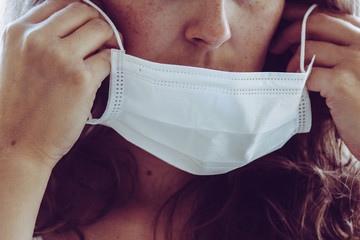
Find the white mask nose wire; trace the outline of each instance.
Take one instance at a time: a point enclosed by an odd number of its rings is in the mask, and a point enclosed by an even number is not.
[[[307,11],[304,16],[302,24],[301,37],[301,44],[300,61],[300,69],[302,73],[304,73],[306,72],[305,67],[305,50],[306,32],[306,26],[307,20],[312,11],[317,7],[317,4],[313,4]],[[314,61],[314,58],[313,59]]]
[[[124,51],[124,49],[120,35],[118,31],[117,30],[116,26],[114,24],[106,14],[96,5],[89,0],[81,0],[83,1],[96,9],[105,19],[109,24],[113,30],[118,44],[120,48],[120,50]]]

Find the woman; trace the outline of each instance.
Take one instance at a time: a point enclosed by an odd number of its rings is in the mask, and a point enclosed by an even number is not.
[[[93,117],[101,115],[106,99],[106,81],[99,87],[110,71],[110,48],[118,48],[112,30],[95,9],[84,3],[68,0],[26,1],[8,2],[9,12],[17,19],[6,28],[2,42],[0,104],[0,192],[0,231],[4,239],[30,239],[33,232],[44,239],[278,239],[360,239],[360,187],[359,166],[356,159],[347,155],[345,144],[356,158],[360,156],[359,120],[360,116],[359,78],[359,19],[351,15],[353,1],[307,1],[306,4],[319,3],[319,8],[308,20],[308,39],[306,43],[306,63],[316,53],[315,64],[306,85],[312,97],[313,121],[312,130],[307,134],[295,135],[284,147],[245,166],[225,174],[206,176],[195,176],[173,167],[134,145],[109,128],[103,127],[84,127],[91,109]],[[301,19],[309,7],[298,0],[296,4],[280,0],[239,1],[225,0],[177,1],[110,0],[96,2],[113,20],[123,37],[127,53],[150,61],[238,72],[258,72],[265,68],[274,71],[298,72]],[[271,52],[275,54],[264,61],[272,38]],[[33,5],[38,5],[18,19]]]

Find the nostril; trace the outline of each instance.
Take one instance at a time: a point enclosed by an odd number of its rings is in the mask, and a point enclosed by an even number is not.
[[[196,42],[201,42],[204,41],[200,38],[195,37],[192,39]]]
[[[229,25],[224,19],[220,21],[222,22],[217,21],[214,23],[206,21],[190,23],[185,30],[185,38],[192,43],[199,46],[205,46],[209,48],[217,48],[230,39],[231,34]]]

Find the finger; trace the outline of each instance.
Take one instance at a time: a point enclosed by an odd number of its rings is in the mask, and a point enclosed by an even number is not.
[[[303,19],[304,16],[307,11],[310,7],[310,5],[301,4],[295,3],[286,3],[284,9],[283,13],[282,18],[289,21],[297,21]],[[318,7],[313,10],[313,13],[319,11],[319,7]]]
[[[104,43],[104,47],[109,48],[113,48],[120,49],[119,43],[118,42],[115,36],[115,34],[113,34],[111,38]],[[120,38],[122,46],[124,42],[122,34],[119,32],[118,31]]]
[[[110,49],[105,49],[100,52],[88,58],[84,61],[93,77],[93,81],[94,91],[95,91],[100,87],[101,83],[110,73],[110,68],[111,64],[110,62],[111,54]]]
[[[329,68],[313,67],[310,75],[306,82],[306,86],[308,90],[315,92],[319,92],[321,96],[327,99],[331,97],[332,98],[341,96],[343,97],[348,95],[349,91],[354,91],[354,89],[358,89],[358,80],[355,76],[355,74],[350,71],[346,69],[340,68],[334,67],[336,68]]]
[[[70,4],[66,7],[60,10],[44,21],[45,26],[44,27],[45,31],[54,31],[60,37],[64,37],[71,33],[91,19],[99,17],[99,13],[93,8],[84,3],[75,2]]]
[[[62,0],[58,1],[52,0],[47,0],[29,10],[21,19],[22,19],[27,22],[32,23],[39,23],[45,20],[53,14],[66,6],[72,2],[76,1],[75,0],[69,1],[71,0]]]
[[[346,47],[340,46],[330,43],[326,42],[312,41],[306,41],[305,46],[305,65],[310,63],[314,55],[316,56],[314,66],[320,67],[331,68],[343,62],[348,59],[348,56]],[[299,46],[295,54],[289,62],[287,69],[288,72],[295,72],[299,68],[300,64],[300,52],[301,50]]]
[[[360,18],[354,15],[347,14],[335,13],[327,11],[317,10],[316,9],[313,11],[318,12],[328,15],[332,17],[341,19],[352,24],[356,27],[360,28]],[[296,16],[292,15],[292,16],[288,13],[283,15],[283,19],[290,21],[295,21],[302,20],[304,16],[305,12],[303,15]]]
[[[318,13],[309,17],[307,25],[307,39],[317,40],[318,41],[327,41],[336,44],[347,46],[357,42],[360,37],[360,30],[356,27],[350,23],[338,18],[333,17],[322,13]],[[298,21],[287,28],[283,31],[272,45],[271,50],[274,53],[282,53],[292,45],[300,43],[301,30],[302,22]]]
[[[295,21],[303,19],[304,16],[308,9],[309,9],[310,5],[291,3],[287,3],[285,6],[282,18],[289,21]],[[360,19],[349,12],[340,12],[339,10],[326,8],[326,9],[318,7],[312,12],[314,13],[318,12],[325,13],[331,16],[342,19],[349,22],[358,27],[360,27]]]
[[[82,58],[86,57],[88,55],[98,49],[102,46],[114,35],[112,30],[108,23],[102,20],[97,18],[90,21],[77,30],[73,33],[67,37],[62,39],[65,45],[66,45],[72,49],[74,53]]]
[[[332,69],[317,67],[313,67],[311,71],[311,73],[308,79],[307,78],[306,86],[309,91],[317,92],[321,92],[320,93],[322,97],[326,97],[327,90],[331,82],[333,76],[333,72]]]
[[[116,49],[120,49],[119,45],[115,36],[115,34],[113,34],[111,38],[104,43],[101,47],[96,50],[99,51],[100,51],[104,49],[110,49],[114,48]],[[121,33],[119,33],[121,41],[122,43],[123,41],[123,37]],[[89,57],[88,55],[85,59],[88,57]]]
[[[360,88],[357,76],[351,72],[345,69],[337,68],[330,69],[320,68],[314,68],[309,77],[306,84],[308,90],[316,92],[319,92],[322,97],[326,98],[326,102],[329,108],[332,109],[337,105],[338,110],[350,105],[351,104],[359,104],[359,101],[357,101],[359,94]],[[355,109],[359,107],[354,108],[349,109]]]

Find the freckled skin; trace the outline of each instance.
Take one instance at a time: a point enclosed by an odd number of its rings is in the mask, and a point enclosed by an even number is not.
[[[163,63],[196,66],[229,71],[261,71],[268,46],[282,13],[284,5],[284,0],[261,0],[257,1],[221,0],[152,0],[107,0],[102,3],[105,10],[113,20],[124,38],[126,53],[145,59]]]

